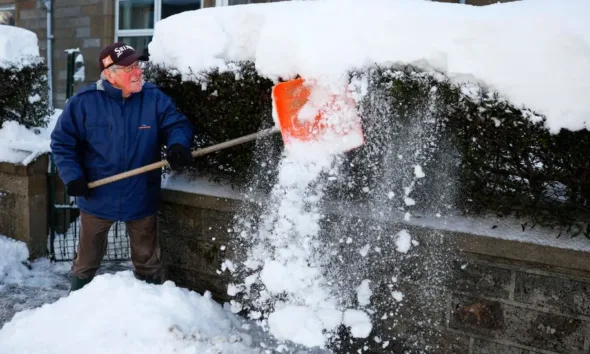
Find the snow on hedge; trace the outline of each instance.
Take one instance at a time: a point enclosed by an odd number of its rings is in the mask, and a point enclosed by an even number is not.
[[[54,114],[50,116],[47,126],[42,128],[33,128],[29,129],[15,121],[5,121],[0,128],[0,163],[5,162],[17,164],[27,165],[33,161],[39,156],[50,152],[50,135],[62,111],[61,109],[55,109]]]
[[[0,25],[0,68],[4,67],[8,64],[26,64],[26,60],[32,57],[39,57],[38,39],[35,33],[25,29],[17,27],[5,25]]]
[[[327,0],[323,1],[290,1],[277,3],[202,9],[172,16],[157,23],[153,40],[149,46],[152,62],[173,67],[183,73],[216,67],[224,68],[226,60],[253,60],[261,74],[273,78],[288,78],[298,74],[307,79],[332,79],[348,70],[374,64],[414,64],[424,69],[442,72],[453,80],[477,82],[499,93],[517,106],[525,106],[547,117],[547,126],[553,133],[562,128],[578,130],[589,127],[590,105],[590,22],[586,20],[590,9],[590,2],[583,0],[527,0],[481,7],[425,1],[405,0]]]

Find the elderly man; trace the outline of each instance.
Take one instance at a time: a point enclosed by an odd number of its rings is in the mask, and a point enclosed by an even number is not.
[[[136,52],[131,46],[117,41],[104,48],[100,55],[99,64],[101,79],[81,90],[68,100],[51,136],[51,150],[57,168],[70,196],[76,196],[80,212],[80,238],[76,257],[72,267],[71,292],[80,289],[91,281],[99,268],[106,250],[108,230],[116,220],[125,222],[130,238],[131,256],[137,278],[152,283],[161,283],[161,267],[157,234],[157,213],[160,201],[161,171],[156,170],[91,189],[87,188],[89,182],[149,164],[160,160],[161,145],[167,145],[167,159],[172,169],[180,169],[191,162],[190,145],[193,138],[193,128],[185,116],[178,112],[172,100],[154,85],[143,81],[143,74],[139,62],[147,60],[146,56]]]

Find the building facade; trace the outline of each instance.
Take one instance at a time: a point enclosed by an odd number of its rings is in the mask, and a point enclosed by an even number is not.
[[[11,25],[29,29],[37,34],[42,57],[46,58],[51,74],[51,91],[52,101],[55,107],[62,108],[66,99],[67,67],[67,50],[76,49],[80,52],[84,65],[83,77],[76,82],[74,91],[79,87],[95,81],[99,76],[97,61],[100,50],[107,44],[117,40],[124,41],[141,51],[147,51],[147,45],[152,39],[155,23],[165,18],[184,11],[219,6],[228,6],[241,4],[285,1],[289,0],[0,0],[0,24]],[[437,0],[441,1],[478,5],[486,5],[499,0]],[[48,48],[52,56],[47,57]],[[47,28],[51,29],[48,33]]]

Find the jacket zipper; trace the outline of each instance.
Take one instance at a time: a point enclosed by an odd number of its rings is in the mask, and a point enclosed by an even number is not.
[[[126,140],[126,129],[124,116],[125,114],[125,98],[122,98],[121,105],[121,115],[119,124],[123,124],[122,134],[123,132],[123,150],[121,153],[121,160],[120,165],[121,171],[125,170],[125,162]],[[119,215],[121,214],[122,210],[122,194],[119,194],[118,203],[118,211]]]
[[[121,118],[123,127],[122,132],[123,130],[123,151],[127,151],[127,130],[125,116],[125,98],[123,98],[122,101]],[[123,152],[122,157],[122,169],[125,170],[125,155]]]

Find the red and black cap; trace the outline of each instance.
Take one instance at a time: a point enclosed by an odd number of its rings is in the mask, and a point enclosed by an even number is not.
[[[127,66],[132,64],[136,61],[148,61],[149,57],[147,54],[137,53],[133,47],[123,42],[116,42],[107,46],[101,51],[99,59],[99,67],[100,71],[104,70],[112,65],[116,65]]]

